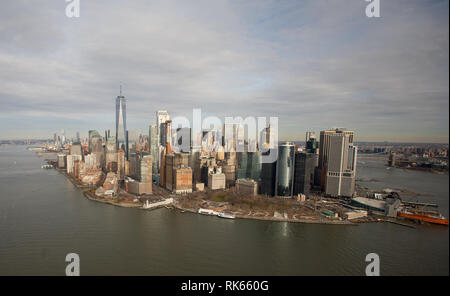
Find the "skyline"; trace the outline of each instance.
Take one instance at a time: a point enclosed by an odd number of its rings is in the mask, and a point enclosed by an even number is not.
[[[311,130],[317,132],[338,126],[346,127],[358,134],[355,142],[423,142],[448,143],[448,63],[448,1],[382,1],[381,19],[369,19],[364,15],[365,1],[353,0],[344,5],[339,1],[310,1],[274,3],[269,1],[239,3],[230,1],[210,3],[198,0],[198,6],[168,1],[162,3],[111,1],[106,5],[99,2],[81,0],[81,15],[79,19],[67,18],[64,13],[66,2],[53,0],[32,8],[25,0],[2,4],[0,31],[5,41],[0,44],[1,88],[0,139],[47,138],[63,128],[69,137],[79,131],[84,138],[88,130],[114,130],[114,101],[118,94],[119,81],[123,82],[127,106],[127,127],[148,134],[148,126],[156,122],[155,115],[156,110],[168,110],[171,116],[191,115],[193,108],[201,108],[205,115],[226,116],[279,116],[280,141],[304,139],[305,132]]]

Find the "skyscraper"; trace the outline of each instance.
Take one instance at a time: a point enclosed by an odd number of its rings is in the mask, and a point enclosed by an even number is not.
[[[320,136],[319,165],[321,171],[322,181],[321,179],[322,190],[328,195],[336,197],[342,196],[351,197],[354,192],[355,186],[356,164],[357,150],[353,143],[354,132],[343,129],[322,131]]]
[[[124,96],[122,96],[122,88],[120,85],[120,94],[116,99],[116,149],[123,148],[126,152],[126,100]]]
[[[162,156],[162,152],[166,143],[166,138],[165,140],[166,134],[166,130],[165,125],[166,121],[170,120],[170,117],[167,111],[163,110],[164,111],[157,111],[156,113],[157,129],[158,135],[157,133],[158,139],[158,145],[159,149],[158,154],[159,152],[158,161],[158,172],[160,171]]]
[[[309,195],[312,188],[314,182],[314,178],[315,170],[317,162],[318,155],[314,153],[304,152],[295,152],[295,160],[294,183],[294,195],[301,194]]]
[[[95,130],[90,130],[89,132],[88,147],[89,152],[94,154],[96,157],[96,163],[97,167],[101,167],[103,164],[103,154],[102,139],[99,133]]]
[[[275,196],[293,196],[294,176],[295,154],[295,147],[291,142],[287,142],[279,146],[279,151],[276,172],[276,179]]]
[[[276,176],[277,165],[277,161],[273,162],[270,162],[262,163],[261,180],[261,185],[260,190],[261,194],[262,194],[270,196],[274,196],[275,194]],[[275,152],[271,149],[270,148],[267,152],[262,152],[263,156],[264,154],[268,155]]]
[[[306,135],[306,151],[309,153],[316,153],[317,149],[317,142],[316,137],[314,132],[307,132]]]
[[[149,130],[149,141],[148,139],[149,144],[149,148],[150,154],[152,157],[152,170],[153,174],[157,173],[159,170],[159,161],[158,163],[159,157],[159,153],[158,132],[158,127],[155,125],[150,125]]]

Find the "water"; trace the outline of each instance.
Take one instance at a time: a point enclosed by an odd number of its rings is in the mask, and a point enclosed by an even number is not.
[[[388,223],[362,224],[357,226],[296,224],[290,223],[247,220],[230,220],[162,209],[153,211],[147,211],[115,207],[87,200],[63,175],[54,170],[40,169],[44,157],[38,158],[34,152],[26,151],[24,146],[2,146],[0,153],[0,275],[65,275],[65,255],[73,252],[80,255],[81,275],[364,275],[366,254],[373,252],[380,254],[382,275],[448,275],[448,227],[425,225],[412,229]],[[421,172],[387,171],[381,162],[366,161],[359,165],[358,178],[376,178],[382,182],[371,182],[366,185],[384,188],[403,188],[434,195],[426,198],[444,206],[441,211],[448,213],[448,175],[437,175]]]

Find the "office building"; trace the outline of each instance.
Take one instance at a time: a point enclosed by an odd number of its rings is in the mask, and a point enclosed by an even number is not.
[[[327,195],[335,197],[349,197],[353,196],[355,188],[356,163],[357,155],[357,148],[353,145],[354,132],[343,129],[334,129],[336,130],[321,131],[320,141],[319,162],[319,166],[321,170],[321,179],[322,189]]]
[[[182,166],[179,168],[175,169],[174,174],[174,181],[173,190],[176,194],[180,194],[191,193],[192,191],[192,169],[188,167],[184,167]]]
[[[126,122],[126,100],[124,96],[122,94],[122,88],[120,85],[120,94],[116,99],[116,151],[120,148],[124,149],[127,153],[126,140],[126,129],[127,131]]]
[[[275,196],[293,196],[294,175],[295,153],[295,147],[292,142],[287,142],[279,146],[278,153],[278,157],[276,169],[276,179]]]
[[[111,137],[107,139],[105,147],[105,171],[108,172],[117,172],[117,161],[118,163],[117,156],[117,151],[116,146],[117,148],[117,142],[115,137]]]
[[[261,194],[263,194],[269,196],[275,196],[276,175],[277,165],[277,161],[273,161],[275,162],[262,163],[261,176],[261,183],[260,190]],[[264,155],[270,155],[270,153],[276,153],[272,150],[274,149],[270,149],[266,152],[261,153]]]
[[[318,159],[318,155],[314,153],[302,152],[295,152],[295,161],[294,184],[294,195],[301,194],[309,195],[314,184],[314,178],[315,170]]]
[[[77,142],[76,142],[72,144],[70,148],[70,154],[72,155],[76,155],[83,156],[83,153],[81,143]]]
[[[153,174],[157,174],[159,171],[159,151],[158,134],[158,130],[157,125],[150,125],[149,128],[149,141],[148,139],[149,147],[149,151],[151,156],[152,154],[152,170]]]
[[[66,167],[66,159],[67,159],[65,154],[58,154],[57,157],[57,167],[60,169],[62,169]]]
[[[314,132],[307,132],[306,135],[306,151],[309,153],[316,153],[318,149],[318,143]]]

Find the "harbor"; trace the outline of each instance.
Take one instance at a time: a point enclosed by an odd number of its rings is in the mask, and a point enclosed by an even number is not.
[[[20,147],[7,147],[0,155],[0,162],[3,167],[8,167],[8,173],[0,171],[0,178],[11,186],[1,187],[2,230],[3,238],[0,242],[0,257],[4,274],[24,275],[29,273],[45,275],[61,274],[60,257],[47,254],[65,254],[76,249],[86,258],[93,258],[102,264],[83,264],[83,275],[165,275],[169,274],[188,275],[218,275],[229,274],[252,275],[364,275],[362,264],[367,253],[374,252],[381,254],[383,262],[382,275],[448,275],[448,227],[426,223],[410,223],[414,228],[375,219],[388,220],[382,216],[374,216],[372,222],[361,222],[344,225],[283,221],[283,214],[279,218],[264,216],[259,212],[251,212],[249,217],[230,219],[208,216],[176,208],[171,209],[164,207],[150,211],[137,208],[126,208],[90,200],[83,195],[83,189],[76,186],[66,176],[55,170],[40,169],[42,158],[37,158],[34,153],[21,152]],[[447,215],[446,201],[448,197],[448,177],[421,172],[389,170],[372,163],[358,165],[362,176],[369,172],[379,181],[363,185],[379,192],[386,188],[404,188],[424,195],[412,198],[402,196],[402,200],[438,204],[440,213]],[[215,258],[215,264],[220,265],[220,270],[211,265],[211,257]],[[324,262],[325,256],[332,256],[335,260]],[[19,180],[26,182],[27,187],[20,186]],[[330,249],[330,242],[337,247]],[[17,269],[18,264],[24,268]]]

